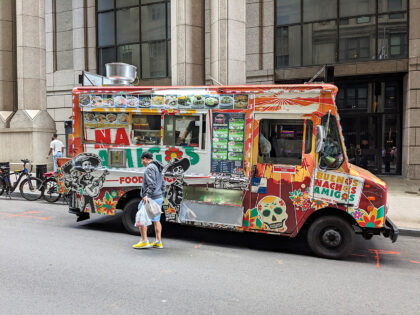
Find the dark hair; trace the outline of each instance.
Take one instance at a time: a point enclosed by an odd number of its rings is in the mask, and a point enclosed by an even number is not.
[[[147,152],[143,152],[141,156],[141,159],[145,158],[151,160],[153,159],[153,156],[150,152],[146,151]]]
[[[57,138],[57,134],[56,133],[52,135],[54,136],[52,137]]]

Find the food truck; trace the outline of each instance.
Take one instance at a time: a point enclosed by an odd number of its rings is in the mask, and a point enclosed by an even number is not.
[[[337,89],[333,84],[321,84],[164,87],[115,86],[95,87],[78,87],[73,89],[73,131],[70,143],[71,160],[61,162],[58,182],[60,191],[70,196],[70,212],[76,214],[79,220],[88,219],[91,212],[110,216],[122,210],[122,222],[130,233],[139,233],[134,223],[140,197],[144,167],[141,162],[141,154],[145,151],[152,152],[154,159],[163,162],[167,192],[163,204],[164,220],[177,223],[226,230],[275,234],[294,238],[301,230],[306,230],[308,243],[315,254],[329,258],[343,258],[351,252],[354,235],[359,233],[366,239],[381,234],[395,242],[399,231],[388,217],[387,184],[369,172],[348,162],[335,101]]]

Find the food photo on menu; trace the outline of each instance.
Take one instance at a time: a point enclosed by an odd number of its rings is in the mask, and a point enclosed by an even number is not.
[[[233,95],[220,95],[219,104],[219,108],[222,109],[231,109],[233,108],[234,100]]]

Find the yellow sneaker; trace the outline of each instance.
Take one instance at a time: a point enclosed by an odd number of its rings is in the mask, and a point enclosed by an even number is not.
[[[145,242],[144,241],[140,241],[139,243],[133,245],[132,247],[136,249],[140,249],[149,248],[151,247],[151,243],[150,245],[149,241]]]
[[[155,248],[159,248],[162,249],[163,247],[163,246],[162,242],[153,242],[151,245],[150,243],[151,247]]]

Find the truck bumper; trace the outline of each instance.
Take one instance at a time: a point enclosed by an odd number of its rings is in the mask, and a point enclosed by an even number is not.
[[[388,238],[389,237],[393,243],[397,240],[399,233],[398,227],[387,217],[385,223],[384,227],[381,230],[381,232],[383,236]]]

